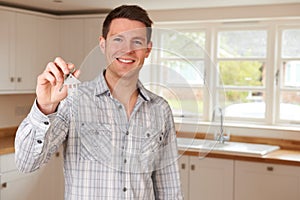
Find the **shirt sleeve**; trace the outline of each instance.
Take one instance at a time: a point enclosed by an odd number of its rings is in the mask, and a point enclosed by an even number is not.
[[[57,112],[50,115],[45,115],[41,112],[37,106],[37,102],[35,101],[28,116],[24,119],[18,128],[16,135],[15,142],[15,161],[18,169],[22,172],[30,172],[34,171],[39,168],[49,160],[52,154],[56,152],[65,139],[67,135],[68,128],[66,119],[57,115]]]
[[[155,199],[157,200],[164,199],[168,199],[179,200],[183,199],[181,188],[181,184],[179,172],[178,161],[178,153],[176,135],[175,127],[171,110],[169,106],[165,115],[165,119],[166,119],[164,135],[165,135],[164,141],[165,141],[161,151],[161,158],[160,167],[155,170],[152,177],[153,178],[153,182],[155,193]]]

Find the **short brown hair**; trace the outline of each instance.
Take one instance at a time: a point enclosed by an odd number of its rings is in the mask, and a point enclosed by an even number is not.
[[[147,41],[149,42],[151,39],[152,29],[151,27],[153,22],[152,21],[149,17],[147,12],[142,8],[136,5],[123,5],[116,8],[109,13],[105,19],[103,23],[102,32],[102,36],[106,39],[109,31],[112,20],[118,18],[124,18],[132,20],[134,20],[142,22],[147,28]]]

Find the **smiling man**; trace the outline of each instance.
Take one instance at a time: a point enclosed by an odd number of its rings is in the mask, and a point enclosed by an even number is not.
[[[107,68],[95,80],[83,83],[79,85],[75,95],[68,95],[68,87],[62,87],[65,74],[69,74],[75,66],[67,63],[59,57],[47,65],[45,71],[38,77],[36,93],[37,97],[29,114],[19,127],[15,140],[16,162],[20,171],[29,172],[36,170],[46,163],[63,143],[64,151],[65,199],[80,200],[119,199],[182,199],[177,161],[177,148],[175,130],[171,109],[165,100],[145,89],[139,80],[139,72],[151,51],[151,27],[152,23],[146,11],[137,6],[120,6],[109,13],[103,24],[103,31],[99,44],[107,59]],[[80,72],[74,71],[73,76],[78,77]]]

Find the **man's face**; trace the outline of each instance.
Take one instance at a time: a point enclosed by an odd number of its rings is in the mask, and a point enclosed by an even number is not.
[[[144,62],[144,59],[148,57],[152,46],[151,42],[147,42],[147,29],[144,24],[140,22],[135,20],[131,20],[123,18],[119,18],[112,20],[108,34],[106,40],[102,36],[100,39],[100,46],[102,50],[105,54],[108,64],[107,72],[109,71],[121,78],[125,75],[135,74],[139,72]]]

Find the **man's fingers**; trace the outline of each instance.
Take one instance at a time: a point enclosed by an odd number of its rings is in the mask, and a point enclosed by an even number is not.
[[[70,70],[67,63],[60,57],[56,57],[54,61],[55,65],[64,73],[62,74],[69,74]]]

